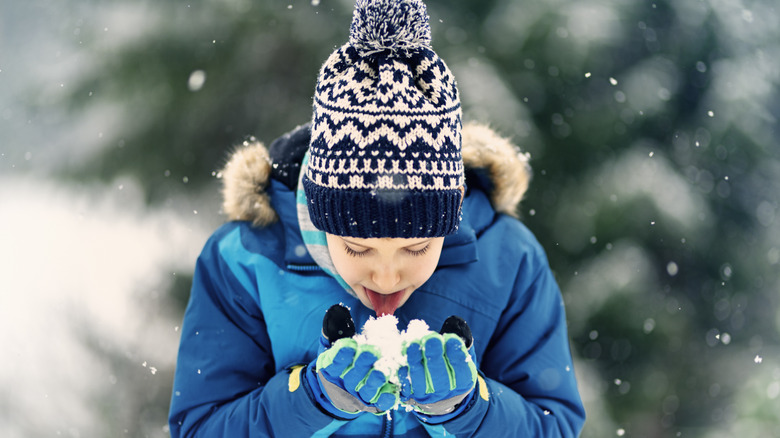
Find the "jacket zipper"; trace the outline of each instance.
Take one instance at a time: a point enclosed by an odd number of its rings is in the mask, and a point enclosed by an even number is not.
[[[389,438],[393,436],[393,423],[391,417],[389,417],[389,413],[384,416],[383,423],[383,427],[382,438]]]

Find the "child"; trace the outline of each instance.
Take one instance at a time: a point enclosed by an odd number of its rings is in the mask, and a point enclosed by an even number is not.
[[[172,437],[441,436],[575,437],[585,418],[574,375],[561,296],[538,241],[513,215],[530,178],[525,157],[484,125],[462,125],[459,98],[453,74],[431,48],[427,11],[420,0],[357,0],[349,42],[334,52],[321,69],[316,87],[312,122],[275,141],[268,149],[256,142],[236,151],[223,171],[225,210],[232,220],[214,233],[197,261],[190,300],[184,319],[170,414]],[[404,344],[406,364],[395,372],[379,370],[381,351],[360,346],[350,337],[372,317],[393,314],[402,330],[413,320],[422,320],[436,331]]]

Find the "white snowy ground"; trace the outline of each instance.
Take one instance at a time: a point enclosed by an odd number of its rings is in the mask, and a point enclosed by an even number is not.
[[[0,429],[3,437],[50,436],[86,437],[102,435],[111,428],[105,424],[118,416],[98,401],[114,388],[126,386],[128,377],[116,372],[128,365],[118,366],[108,353],[120,356],[122,363],[129,364],[134,379],[165,379],[156,370],[173,368],[178,340],[178,323],[161,307],[167,288],[176,272],[189,273],[209,231],[193,210],[183,212],[170,209],[145,210],[138,191],[132,181],[118,182],[110,188],[67,187],[60,183],[0,176]],[[155,436],[165,436],[165,425],[157,421],[152,427]],[[129,410],[142,401],[125,399]],[[93,347],[88,347],[85,334],[90,334]]]

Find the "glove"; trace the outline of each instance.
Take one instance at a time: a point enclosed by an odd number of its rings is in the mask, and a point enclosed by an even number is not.
[[[334,305],[325,313],[318,357],[307,366],[306,378],[315,401],[324,409],[336,417],[351,419],[363,412],[382,414],[396,405],[398,401],[397,389],[382,372],[374,369],[374,364],[380,356],[379,352],[370,346],[358,345],[352,337],[355,333],[354,323],[347,308],[340,305]]]
[[[406,346],[407,366],[401,367],[398,374],[401,384],[400,399],[401,403],[411,406],[416,413],[431,417],[435,416],[437,421],[445,421],[458,415],[467,407],[473,396],[477,380],[477,369],[474,358],[473,340],[470,328],[462,318],[452,315],[445,322],[440,332],[427,335],[421,339],[410,343]]]

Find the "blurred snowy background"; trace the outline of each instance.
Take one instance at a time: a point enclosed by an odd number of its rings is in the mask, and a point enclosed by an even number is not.
[[[780,437],[780,67],[780,10],[775,0],[669,0],[628,2],[613,0],[428,0],[436,49],[459,77],[466,118],[486,121],[531,153],[535,176],[521,214],[546,248],[567,302],[573,348],[589,418],[583,437]],[[353,2],[346,0],[275,2],[216,0],[207,2],[132,0],[0,0],[0,437],[164,437],[179,327],[195,259],[208,234],[221,223],[218,171],[229,149],[251,135],[267,142],[308,118],[316,72],[333,47],[345,42]]]

